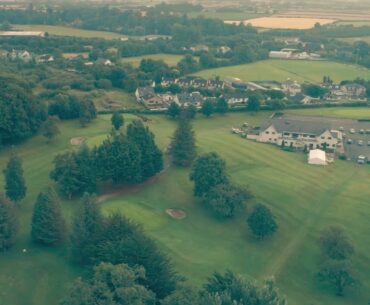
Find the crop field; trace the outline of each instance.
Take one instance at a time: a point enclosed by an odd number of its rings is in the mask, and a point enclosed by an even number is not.
[[[141,61],[144,59],[162,60],[170,66],[176,66],[179,61],[183,58],[183,55],[163,54],[152,54],[150,55],[146,55],[134,57],[129,57],[121,59],[122,64],[123,63],[129,63],[133,65],[135,67],[139,67]]]
[[[268,205],[277,217],[280,229],[272,239],[257,243],[249,236],[244,211],[233,220],[219,221],[210,216],[192,196],[192,183],[188,180],[189,170],[171,167],[160,175],[156,182],[129,194],[109,198],[101,203],[104,213],[119,211],[143,225],[145,229],[170,256],[179,272],[192,280],[193,285],[201,284],[208,275],[217,270],[222,271],[228,268],[248,277],[259,279],[274,275],[279,287],[289,300],[289,304],[310,305],[342,305],[365,304],[369,301],[370,280],[369,276],[370,244],[368,240],[368,220],[370,215],[368,182],[370,178],[370,167],[357,165],[350,162],[338,161],[327,167],[315,167],[307,165],[305,154],[285,152],[276,147],[257,143],[240,138],[229,131],[231,127],[247,122],[252,125],[257,125],[272,113],[265,112],[256,114],[236,113],[207,119],[200,116],[194,122],[199,154],[215,150],[225,159],[230,177],[237,184],[248,187],[256,197],[248,204],[247,209],[255,202],[262,202]],[[0,304],[26,305],[54,305],[63,294],[68,283],[83,272],[68,261],[67,246],[62,246],[51,249],[34,246],[30,241],[29,235],[32,206],[39,191],[52,183],[49,178],[53,157],[59,153],[71,148],[70,139],[77,136],[86,138],[90,146],[101,142],[111,130],[110,116],[100,116],[85,128],[80,128],[76,121],[59,123],[61,133],[50,145],[39,135],[14,148],[22,158],[29,192],[26,198],[17,208],[20,216],[21,229],[16,246],[10,251],[0,255],[0,284],[3,292],[0,296]],[[333,293],[316,284],[315,277],[320,256],[316,241],[320,231],[331,223],[338,223],[344,226],[355,242],[356,251],[354,263],[361,286],[352,290],[343,298],[334,297]],[[167,148],[176,122],[161,116],[150,116],[149,127],[155,133],[157,142],[163,150]],[[370,108],[317,109],[324,115],[352,117],[370,117]],[[180,220],[171,219],[165,213],[166,208],[180,208],[186,211],[187,218]],[[68,221],[79,202],[74,201],[63,201],[63,212]],[[4,167],[11,150],[2,150],[0,154],[0,169]],[[300,110],[299,114],[314,114],[314,110]],[[132,115],[125,115],[126,124],[136,117]],[[0,186],[4,177],[0,176]]]
[[[250,24],[255,27],[261,28],[274,29],[297,29],[301,30],[313,28],[317,22],[321,25],[331,24],[335,21],[334,19],[314,18],[304,18],[298,17],[300,18],[290,17],[261,17],[259,18],[248,19],[243,21],[244,24]],[[225,23],[235,24],[239,24],[241,22],[236,22],[228,19]]]
[[[370,36],[364,36],[362,37],[356,37],[344,38],[340,38],[341,41],[344,41],[350,43],[354,43],[358,41],[363,41],[369,43],[370,43]]]
[[[110,40],[114,39],[118,39],[128,37],[117,33],[100,31],[86,30],[69,27],[61,26],[39,25],[16,25],[16,29],[27,31],[41,31],[46,32],[50,35],[61,36],[67,36],[87,38],[102,38]]]
[[[201,77],[208,78],[219,76],[221,77],[236,77],[241,79],[244,81],[264,81],[268,80],[283,81],[287,80],[288,78],[302,82],[306,81],[316,83],[318,83],[322,81],[323,76],[329,76],[336,82],[343,80],[351,80],[358,77],[366,79],[370,79],[370,70],[359,66],[334,62],[332,61],[312,61],[290,60],[265,60],[254,63],[220,68],[199,71],[196,75]]]
[[[224,20],[237,20],[241,21],[242,20],[261,17],[265,16],[264,14],[260,14],[247,12],[239,11],[241,12],[232,12],[212,11],[203,11],[201,12],[194,12],[188,13],[188,16],[194,18],[202,16],[202,17],[209,18]]]

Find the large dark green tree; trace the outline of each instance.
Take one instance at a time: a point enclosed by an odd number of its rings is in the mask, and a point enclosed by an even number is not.
[[[157,146],[155,142],[154,134],[150,131],[148,127],[145,127],[142,121],[136,120],[127,126],[127,134],[128,140],[135,144],[139,148],[141,157],[141,177],[142,181],[144,181],[158,173],[163,169],[163,154]]]
[[[221,97],[217,100],[216,107],[216,112],[221,113],[219,114],[224,114],[228,111],[229,107],[229,106],[226,100],[224,99],[226,98]]]
[[[190,165],[194,160],[196,155],[196,151],[195,136],[191,123],[187,117],[182,116],[179,121],[178,126],[175,132],[172,140],[170,146],[170,150],[172,157],[172,161],[174,165],[186,167]]]
[[[16,236],[18,231],[18,220],[15,213],[13,205],[0,193],[0,251],[4,251],[10,248],[14,245]]]
[[[321,234],[319,241],[319,243],[323,253],[328,257],[332,259],[338,260],[342,260],[347,259],[354,253],[354,248],[353,244],[351,240],[345,231],[341,226],[333,225],[325,229]]]
[[[253,209],[247,220],[247,222],[252,233],[256,238],[261,239],[270,236],[278,230],[278,226],[274,216],[268,207],[261,204],[257,204]]]
[[[85,281],[80,278],[75,281],[68,294],[61,303],[61,305],[91,305],[95,304],[118,305],[155,305],[156,301],[155,294],[144,286],[142,284],[146,277],[144,268],[136,266],[132,267],[124,264],[113,265],[109,263],[102,263],[94,268],[94,273],[91,279]]]
[[[216,153],[212,152],[201,156],[197,158],[191,170],[190,176],[190,180],[194,182],[194,196],[200,197],[209,192],[212,188],[222,184],[228,184],[229,180],[226,174],[226,165],[224,160]]]
[[[225,218],[229,218],[234,216],[238,212],[243,210],[246,199],[247,200],[251,197],[250,193],[246,190],[229,184],[219,184],[211,189],[211,190],[204,195],[202,199],[206,207],[210,209],[217,217]]]
[[[27,189],[25,181],[23,175],[22,161],[17,155],[13,154],[8,161],[6,168],[4,171],[5,181],[5,193],[8,198],[15,202],[18,202],[23,199],[26,195]]]
[[[49,118],[43,123],[42,128],[42,135],[47,139],[47,143],[50,143],[52,139],[56,137],[60,132],[60,131],[56,123],[56,120],[53,118]]]
[[[150,238],[146,236],[141,227],[133,223],[119,214],[113,214],[105,220],[103,229],[101,234],[100,239],[96,245],[96,251],[94,254],[93,261],[98,262],[108,262],[114,264],[119,264],[124,263],[132,266],[140,265],[144,267],[146,271],[146,279],[143,281],[144,285],[154,292],[161,299],[169,294],[175,289],[177,277],[169,260],[158,248],[154,242]]]
[[[172,118],[174,118],[180,115],[181,111],[181,109],[179,105],[175,102],[172,102],[168,108],[167,111],[167,115],[168,115]]]
[[[9,79],[0,77],[0,148],[2,144],[6,145],[16,143],[31,136],[36,133],[42,122],[46,117],[46,113],[44,108],[39,101],[36,100],[32,95],[31,91],[15,79]]]
[[[58,196],[53,189],[49,188],[49,189],[39,194],[34,207],[32,219],[32,224],[31,235],[33,242],[43,245],[48,246],[52,246],[60,243],[64,241],[66,233],[65,234],[66,229],[65,222],[62,213]]]
[[[81,204],[75,213],[73,219],[71,237],[71,253],[73,261],[83,264],[89,264],[93,262],[93,258],[96,252],[96,251],[102,230],[103,222],[103,217],[97,203],[94,195],[90,195],[86,193],[83,197]]]
[[[117,112],[114,112],[111,118],[111,122],[115,130],[119,130],[124,124],[124,118],[122,114],[116,111]]]
[[[214,103],[214,102],[210,100],[206,100],[203,104],[201,108],[201,111],[204,116],[209,117],[213,114],[215,110]]]

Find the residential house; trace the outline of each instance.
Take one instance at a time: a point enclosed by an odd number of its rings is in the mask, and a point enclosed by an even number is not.
[[[230,107],[237,106],[246,105],[248,101],[248,97],[245,93],[241,92],[233,92],[235,93],[230,93],[226,94],[223,96],[226,101]]]
[[[288,59],[292,57],[292,52],[280,51],[270,51],[269,54],[269,58],[274,59]]]
[[[154,97],[155,95],[154,88],[149,86],[145,87],[140,87],[136,89],[135,96],[136,98],[138,103],[145,103],[145,101],[150,99]]]
[[[9,56],[11,60],[20,60],[24,62],[30,62],[33,58],[30,52],[26,51],[17,51],[13,49],[12,52],[7,56]]]
[[[36,58],[36,62],[39,63],[45,63],[54,62],[54,57],[52,55],[48,54],[44,54],[42,55],[41,55],[37,57]]]
[[[207,84],[208,89],[213,90],[217,89],[220,90],[224,90],[225,86],[225,82],[221,80],[217,79],[211,79],[209,80],[208,81],[208,86]]]
[[[184,88],[188,88],[193,86],[193,79],[189,78],[182,78],[177,81],[177,85],[178,83],[179,87]]]
[[[329,123],[318,121],[313,122],[287,116],[276,116],[276,115],[261,124],[258,135],[255,137],[258,142],[277,144],[275,145],[290,147],[300,149],[306,148],[311,150],[312,149],[321,148],[335,150],[338,144],[342,142],[342,134],[340,131],[332,129]]]
[[[209,51],[209,47],[206,45],[205,45],[199,44],[201,45],[197,45],[190,47],[190,50],[193,52],[207,52]]]
[[[341,91],[345,93],[348,97],[356,98],[360,98],[365,96],[366,94],[366,87],[356,83],[349,83],[342,86],[341,87]]]
[[[178,79],[174,78],[163,77],[160,84],[163,87],[168,87],[177,83]]]
[[[230,52],[231,52],[231,48],[227,46],[222,46],[217,49],[217,53],[224,55]]]
[[[293,81],[289,79],[288,80],[282,83],[281,86],[284,93],[289,96],[294,96],[301,93],[302,91],[301,85],[296,81]]]
[[[100,58],[98,59],[97,59],[95,63],[99,65],[111,66],[114,64],[108,59]]]
[[[198,92],[195,92],[189,93],[186,92],[184,93],[177,94],[177,103],[182,106],[187,107],[191,105],[193,105],[199,108],[202,106],[204,99],[202,95]]]
[[[192,86],[193,88],[202,89],[200,88],[204,89],[208,88],[208,81],[204,79],[198,78],[196,79],[194,79],[192,83]]]

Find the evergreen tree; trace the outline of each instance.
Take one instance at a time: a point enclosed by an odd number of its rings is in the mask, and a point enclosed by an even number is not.
[[[42,245],[51,246],[61,243],[65,237],[65,231],[66,229],[59,201],[57,195],[53,189],[49,188],[48,190],[39,194],[33,211],[32,222],[31,237],[34,242]]]
[[[18,231],[18,220],[14,211],[13,205],[0,193],[0,251],[4,251],[10,248],[14,245],[16,236]]]
[[[201,110],[204,116],[209,117],[214,113],[214,103],[212,101],[208,100],[206,100],[203,104]]]
[[[172,102],[168,108],[167,110],[167,114],[171,117],[174,118],[178,116],[179,114],[180,116],[181,109],[180,107],[176,102]]]
[[[154,292],[161,299],[169,294],[175,289],[177,277],[169,260],[158,248],[154,242],[148,237],[144,233],[141,227],[133,223],[119,214],[112,214],[105,222],[100,240],[97,244],[97,248],[94,259],[95,262],[108,262],[114,264],[118,264],[125,263],[132,267],[139,265],[143,266],[146,271],[146,278],[143,282],[144,285]]]
[[[265,206],[261,204],[257,204],[254,208],[250,216],[248,217],[247,222],[254,236],[258,238],[258,239],[262,239],[273,234],[277,230],[278,226],[274,216],[269,209]]]
[[[111,122],[115,130],[119,130],[124,124],[124,119],[123,115],[118,112],[114,112],[111,118]]]
[[[139,148],[141,157],[141,165],[140,163],[141,173],[140,171],[141,180],[144,181],[153,176],[159,172],[163,169],[163,157],[162,153],[156,145],[155,140],[154,134],[150,132],[149,128],[144,126],[142,122],[138,120],[136,120],[129,124],[127,130],[127,134],[128,140],[135,144]]]
[[[210,191],[214,187],[221,184],[228,184],[229,182],[228,178],[226,174],[226,165],[224,160],[220,158],[218,154],[212,152],[199,157],[195,162],[192,168],[190,175],[190,180],[194,182],[194,196],[201,197]]]
[[[228,111],[229,107],[228,103],[227,102],[224,97],[223,99],[222,97],[217,100],[216,109],[216,111],[221,114],[225,114]]]
[[[190,165],[193,161],[196,155],[195,135],[189,120],[183,116],[182,116],[179,121],[177,129],[174,134],[174,136],[171,143],[170,150],[172,157],[172,161],[175,165],[179,166],[183,166],[185,167]]]
[[[82,199],[81,206],[77,210],[73,218],[71,237],[71,255],[73,260],[81,264],[88,264],[92,263],[99,242],[102,229],[103,218],[95,197],[86,193]]]
[[[47,139],[47,143],[48,143],[60,133],[60,131],[56,124],[55,120],[51,118],[50,117],[47,121],[46,120],[42,126],[42,135]]]
[[[250,111],[252,111],[256,112],[260,110],[260,100],[258,96],[256,95],[251,95],[248,99],[247,109]]]
[[[25,182],[23,175],[22,162],[20,158],[13,154],[10,158],[4,171],[5,179],[5,190],[6,196],[14,202],[18,202],[23,199],[26,195],[27,188]]]
[[[50,174],[50,177],[57,182],[61,194],[69,198],[75,195],[80,195],[86,192],[95,192],[96,188],[96,170],[93,155],[87,146],[83,145],[77,153],[73,152],[69,152],[57,156],[54,160],[54,168]]]
[[[193,104],[191,104],[187,107],[186,108],[182,108],[182,114],[183,112],[182,116],[183,115],[189,119],[193,119],[195,118],[198,111],[197,107]]]

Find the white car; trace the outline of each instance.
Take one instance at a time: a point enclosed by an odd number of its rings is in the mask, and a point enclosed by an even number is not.
[[[358,143],[359,146],[362,146],[364,144],[362,140],[359,140]]]
[[[350,131],[351,134],[354,134],[356,132],[355,129],[351,128]]]
[[[366,160],[366,157],[362,155],[360,155],[359,157],[358,155],[357,163],[360,164],[365,164]]]

